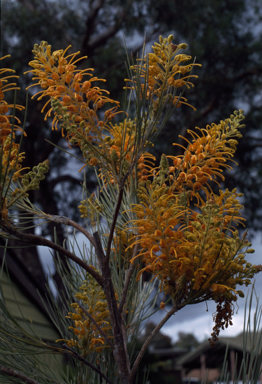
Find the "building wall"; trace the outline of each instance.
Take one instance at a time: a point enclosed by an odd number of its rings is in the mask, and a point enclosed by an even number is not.
[[[61,337],[49,318],[23,293],[19,286],[12,281],[10,279],[4,271],[2,270],[1,285],[6,305],[10,312],[16,319],[21,326],[27,331],[32,334],[34,333],[42,338],[41,339],[46,342],[53,343]],[[57,354],[55,360],[53,354],[46,354],[44,358],[50,364],[56,367],[57,363],[62,364],[63,360],[63,356],[58,355]]]

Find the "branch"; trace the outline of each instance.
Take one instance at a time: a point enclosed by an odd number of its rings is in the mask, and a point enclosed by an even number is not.
[[[122,319],[119,311],[117,307],[117,303],[113,286],[112,281],[111,271],[109,265],[109,258],[107,262],[99,236],[97,232],[93,234],[98,247],[98,258],[102,272],[102,276],[104,280],[104,290],[106,297],[107,302],[111,321],[114,340],[115,345],[113,349],[113,353],[116,361],[121,379],[124,379],[128,377],[130,372],[129,358],[127,353],[122,326]],[[108,244],[109,256],[110,254],[110,246],[113,236],[114,229],[117,218],[118,213],[121,205],[121,197],[118,202],[113,221],[110,231],[110,235],[111,240]]]
[[[98,232],[97,231],[93,233],[93,237],[96,244],[97,254],[99,260],[101,264],[101,268],[102,268],[102,264],[105,257],[104,251],[102,245]]]
[[[140,50],[143,48],[144,44],[148,43],[152,38],[155,33],[159,30],[159,27],[155,27],[154,29],[146,38],[141,44],[137,46],[133,49],[130,49],[130,55],[131,53],[132,57],[135,57],[139,50]],[[109,73],[114,69],[118,68],[122,66],[123,66],[123,60],[119,60],[118,62],[114,64],[109,67],[102,73],[101,78],[107,78]]]
[[[126,178],[120,182],[120,189],[116,206],[112,222],[108,239],[105,262],[108,264],[109,262],[110,255],[111,249],[111,245],[113,238],[115,228],[122,201],[124,191],[124,187]]]
[[[96,321],[90,313],[84,308],[80,302],[76,300],[77,303],[82,310],[94,324],[97,328],[101,335],[105,338],[112,349],[113,351],[114,347],[113,344],[111,342],[105,332],[104,332]]]
[[[127,293],[129,286],[130,281],[135,268],[135,262],[132,262],[128,270],[127,275],[124,286],[120,302],[118,309],[120,313],[121,314],[123,310],[123,307],[125,303]],[[132,259],[136,256],[138,249],[139,245],[137,244],[136,244],[133,252]]]
[[[246,135],[245,134],[245,138],[244,136],[245,140],[249,140],[262,141],[262,138],[254,137]]]
[[[117,21],[104,32],[99,35],[98,36],[93,38],[93,39],[90,43],[85,46],[83,44],[83,48],[86,52],[88,46],[89,50],[93,50],[98,47],[105,44],[107,40],[111,37],[116,35],[116,34],[121,28],[122,24],[126,18],[128,14],[131,5],[133,1],[131,0],[127,0],[125,7],[121,12],[118,12]]]
[[[65,175],[61,175],[49,181],[49,185],[51,189],[55,189],[53,188],[58,184],[62,182],[68,182],[81,186],[81,183],[84,181],[70,175],[64,174]],[[94,188],[98,185],[94,182],[90,181],[87,183],[89,183],[88,188]]]
[[[127,362],[129,369],[129,374],[130,372],[130,362],[129,355],[127,347],[127,342],[126,329],[124,324],[124,320],[122,323],[122,330],[124,345],[124,349],[127,360]]]
[[[251,145],[248,145],[248,150],[250,151],[257,148],[261,148],[262,146],[262,144],[255,144]],[[259,160],[259,157],[258,160],[256,157],[256,164]]]
[[[94,19],[97,15],[100,9],[103,7],[105,0],[99,0],[93,7],[89,9],[89,20],[92,19]],[[93,5],[94,5],[93,1],[92,4]]]
[[[246,77],[254,75],[258,75],[262,73],[262,68],[258,66],[255,66],[251,68],[239,74],[238,74],[231,79],[227,79],[230,81],[238,81],[244,79]]]
[[[104,280],[102,276],[98,273],[92,267],[88,265],[81,259],[74,254],[69,251],[61,246],[41,236],[37,235],[24,233],[20,232],[13,228],[2,223],[1,228],[8,234],[10,234],[24,243],[28,243],[32,245],[42,245],[50,248],[62,254],[66,257],[72,260],[81,267],[85,270],[98,282],[100,286],[104,289]]]
[[[18,1],[23,7],[27,8],[30,12],[34,12],[35,10],[35,5],[34,7],[31,1],[23,0],[18,0]]]
[[[0,364],[0,372],[7,375],[20,379],[22,381],[27,384],[40,384],[40,383],[28,377],[22,373],[12,369],[6,367]]]
[[[99,10],[101,9],[104,4],[104,1],[106,0],[98,0],[94,6],[89,8],[88,15],[86,22],[86,31],[82,42],[82,46],[83,48],[87,46],[88,44],[89,39],[91,35],[94,31],[95,23]]]
[[[80,225],[72,220],[64,216],[48,215],[47,216],[50,221],[71,226],[76,229],[80,232],[85,235],[90,242],[95,248],[96,250],[97,246],[96,243],[92,235],[85,229]]]
[[[214,109],[216,105],[217,97],[213,96],[215,97],[212,97],[208,105],[206,105],[206,107],[202,109],[196,119],[194,120],[194,124],[198,123],[197,122],[197,121],[201,121],[201,119],[210,113]],[[185,137],[186,137],[188,128],[188,126],[184,126],[181,130],[180,132],[180,136]],[[180,140],[177,142],[180,143],[183,141],[180,137]]]
[[[134,158],[133,157],[132,163],[126,173],[125,173],[120,181],[119,186],[119,193],[117,202],[112,222],[108,239],[108,243],[106,253],[106,263],[108,264],[109,262],[111,247],[114,231],[116,225],[117,219],[121,206],[124,190],[125,183],[128,177],[134,168],[136,164],[142,153],[141,151],[138,151]]]
[[[148,346],[152,339],[161,328],[169,319],[172,315],[180,309],[183,307],[179,307],[175,305],[172,308],[154,329],[150,334],[143,345],[133,365],[130,375],[130,383],[132,383],[134,376]]]
[[[216,98],[215,96],[211,98],[210,102],[205,108],[201,110],[200,115],[201,116],[198,116],[197,120],[199,120],[203,117],[207,115],[214,109],[216,105],[217,97]]]
[[[65,344],[64,344],[61,346],[65,349],[66,349],[72,353],[70,353],[64,350],[63,353],[71,356],[73,353],[73,356],[77,358],[80,361],[87,365],[93,370],[96,372],[104,379],[110,384],[114,384],[113,383],[104,373],[103,374],[100,370],[87,360],[85,359],[75,351],[71,348],[69,347]],[[35,383],[38,384],[40,383]]]
[[[93,50],[98,47],[102,45],[104,45],[107,40],[115,35],[119,30],[121,26],[121,23],[119,22],[110,27],[103,33],[96,37],[88,44],[88,48],[91,50]]]

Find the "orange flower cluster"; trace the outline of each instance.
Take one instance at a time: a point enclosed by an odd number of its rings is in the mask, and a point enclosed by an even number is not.
[[[35,45],[33,52],[36,58],[28,64],[35,69],[28,71],[34,75],[33,79],[38,82],[30,86],[40,85],[43,90],[32,97],[39,95],[38,100],[48,95],[49,99],[42,110],[43,112],[50,99],[52,106],[45,115],[46,119],[54,110],[53,129],[57,129],[57,123],[61,123],[62,131],[67,130],[67,139],[71,145],[79,145],[86,163],[91,166],[98,166],[101,172],[106,169],[110,176],[108,182],[115,183],[117,174],[128,169],[133,158],[135,138],[135,123],[126,119],[118,125],[114,125],[110,122],[115,116],[119,103],[108,97],[109,92],[92,85],[95,81],[106,81],[93,76],[90,72],[94,69],[86,69],[82,70],[76,69],[76,63],[84,58],[75,59],[76,53],[66,56],[63,50],[51,52],[51,46],[44,42],[39,45]],[[146,158],[152,158],[148,153],[139,160],[139,177],[144,177],[147,173]],[[107,103],[112,103],[116,106],[105,111],[103,120],[101,120],[99,110]],[[90,76],[88,80],[84,81],[84,76]]]
[[[34,69],[28,72],[34,75],[33,79],[38,81],[29,87],[38,85],[43,89],[32,97],[40,94],[38,101],[47,95],[49,99],[41,111],[43,112],[50,100],[53,101],[52,106],[45,115],[45,120],[54,110],[54,115],[52,128],[57,129],[58,122],[61,122],[62,134],[66,129],[68,142],[73,145],[79,145],[83,152],[84,157],[90,162],[90,165],[96,165],[94,146],[99,153],[100,147],[104,148],[104,136],[103,131],[108,129],[108,124],[115,116],[119,102],[108,97],[109,92],[93,85],[94,82],[104,82],[107,80],[92,77],[91,68],[81,70],[77,68],[76,63],[86,58],[86,57],[75,59],[79,52],[69,55],[65,55],[70,46],[66,50],[62,50],[51,52],[51,46],[46,42],[41,42],[40,45],[35,44],[33,52],[36,58],[28,64]],[[98,112],[107,103],[115,104],[115,106],[105,111],[103,120],[99,119]],[[90,78],[84,81],[85,75]]]
[[[243,292],[235,290],[238,284],[250,285],[250,279],[261,269],[252,265],[245,260],[245,254],[253,252],[245,237],[240,238],[235,226],[244,222],[240,212],[242,207],[238,199],[241,195],[234,190],[230,192],[227,190],[216,195],[208,183],[209,180],[216,181],[217,176],[223,178],[222,171],[230,167],[226,162],[234,153],[237,141],[232,137],[241,137],[238,129],[243,118],[242,112],[237,112],[228,119],[201,130],[200,137],[191,131],[193,139],[181,157],[170,157],[173,161],[173,166],[169,166],[168,158],[163,154],[159,169],[153,168],[153,181],[140,182],[138,195],[141,203],[132,205],[132,211],[137,217],[133,222],[132,231],[136,231],[136,240],[133,244],[139,243],[142,249],[137,257],[142,257],[145,266],[140,272],[138,277],[145,271],[149,272],[159,279],[163,291],[171,296],[174,302],[184,305],[209,299],[220,300],[231,302],[236,300],[238,295],[242,296]],[[232,313],[224,312],[226,317],[225,321],[230,320]],[[219,335],[215,329],[214,340]],[[205,191],[204,195],[197,191]]]
[[[159,188],[153,188],[150,184],[146,187],[140,187],[140,192],[143,196],[143,202],[133,207],[133,212],[135,212],[138,218],[135,222],[135,227],[138,231],[139,243],[142,249],[140,255],[146,265],[140,272],[148,271],[161,280],[163,290],[177,300],[177,294],[182,302],[195,296],[208,296],[213,298],[221,294],[226,294],[232,297],[232,292],[240,282],[249,284],[250,273],[256,272],[252,266],[245,267],[246,261],[242,260],[248,243],[238,237],[238,232],[234,230],[233,224],[237,221],[242,222],[239,211],[242,207],[239,203],[237,198],[241,195],[233,191],[220,192],[219,196],[213,194],[212,199],[197,206],[200,212],[197,213],[188,206],[186,208],[188,194],[179,195],[171,195],[169,187]],[[241,277],[235,277],[240,273]],[[246,273],[246,279],[243,279]]]
[[[202,65],[193,63],[185,65],[182,64],[192,59],[190,56],[183,54],[179,54],[179,50],[188,48],[186,44],[173,45],[172,40],[174,39],[172,34],[167,38],[159,37],[159,43],[156,43],[152,46],[154,53],[150,53],[145,56],[142,64],[134,65],[130,69],[134,71],[133,80],[126,79],[127,82],[137,83],[136,77],[139,76],[145,84],[141,84],[141,97],[144,92],[146,96],[146,98],[153,99],[155,111],[160,104],[168,102],[173,104],[174,106],[179,107],[184,104],[196,109],[187,103],[187,98],[175,96],[174,91],[181,88],[185,87],[189,88],[195,86],[188,79],[199,76],[194,75],[184,76],[192,71],[193,66],[201,66]],[[134,90],[134,85],[130,87]]]
[[[226,163],[229,159],[233,162],[232,158],[236,150],[237,140],[242,137],[238,129],[245,126],[239,123],[244,119],[243,111],[235,111],[235,114],[230,116],[230,118],[220,122],[220,124],[213,124],[205,129],[196,128],[200,131],[200,136],[195,132],[188,130],[192,138],[192,142],[188,142],[188,148],[182,147],[184,150],[184,154],[180,156],[168,156],[173,162],[173,166],[169,167],[169,176],[174,182],[174,190],[181,191],[185,188],[192,189],[194,195],[197,190],[205,190],[207,196],[212,190],[207,182],[210,180],[217,182],[215,178],[219,177],[224,180],[222,173],[224,169],[230,170],[233,168]],[[173,146],[179,146],[175,142]]]
[[[4,93],[11,90],[20,89],[15,82],[9,83],[9,79],[17,78],[19,77],[15,75],[11,75],[2,77],[2,75],[8,72],[14,73],[16,71],[6,68],[2,68],[0,71],[0,133],[1,159],[1,181],[9,175],[14,181],[17,180],[20,175],[21,167],[21,163],[24,157],[24,153],[19,153],[19,144],[14,142],[15,134],[15,130],[22,132],[22,129],[17,125],[12,122],[13,114],[9,115],[9,110],[15,108],[19,110],[25,109],[24,107],[19,105],[10,104],[4,100]],[[15,116],[16,123],[21,124],[20,120]],[[4,59],[10,56],[4,56],[6,57],[0,58],[0,60]]]
[[[98,123],[101,128],[106,125],[106,122],[111,120],[114,116],[115,107],[106,111],[104,122],[98,120],[97,111],[107,103],[112,103],[118,106],[119,102],[114,101],[106,96],[109,92],[96,86],[92,86],[92,82],[100,81],[105,82],[106,80],[93,77],[91,73],[92,68],[82,70],[76,69],[76,63],[87,57],[82,57],[75,60],[75,58],[80,52],[65,56],[66,53],[70,46],[65,50],[60,50],[51,52],[51,45],[44,41],[39,45],[35,44],[33,52],[35,55],[35,59],[28,64],[35,69],[25,72],[34,74],[33,80],[39,80],[27,88],[38,85],[43,89],[32,97],[41,94],[38,98],[39,101],[45,96],[56,99],[61,98],[61,104],[65,109],[69,116],[76,124],[87,125],[90,131],[91,136],[95,128],[96,130]],[[55,129],[60,117],[56,115],[53,121],[53,126]],[[53,108],[50,108],[46,114],[45,118],[50,115]],[[89,76],[89,80],[83,81],[84,76]],[[41,111],[43,112],[46,106],[50,101],[49,99]]]
[[[68,346],[76,346],[81,349],[84,357],[93,352],[101,353],[104,348],[109,347],[106,342],[105,337],[101,336],[96,326],[80,307],[78,303],[71,304],[75,312],[69,313],[67,317],[68,318],[74,321],[74,326],[70,326],[69,329],[72,330],[78,339],[66,340]],[[81,292],[75,295],[76,299],[81,300],[85,308],[108,337],[111,337],[111,328],[108,308],[105,295],[100,286],[93,278],[87,275],[86,280],[83,281],[83,285],[80,288]]]
[[[21,124],[20,120],[12,114],[9,114],[9,109],[14,109],[21,110],[25,108],[20,105],[9,104],[8,102],[4,100],[4,93],[11,90],[19,89],[16,83],[8,83],[8,80],[14,78],[18,78],[18,76],[12,75],[3,77],[1,76],[7,72],[16,72],[7,68],[0,69],[0,143],[1,153],[0,158],[1,169],[0,173],[1,181],[0,189],[1,197],[0,207],[1,213],[1,217],[7,224],[11,224],[8,218],[8,209],[20,198],[28,197],[28,191],[31,190],[38,189],[40,181],[45,178],[44,174],[48,171],[48,160],[39,164],[26,174],[21,175],[21,171],[27,169],[22,167],[22,162],[24,158],[24,153],[19,153],[20,145],[15,142],[15,130],[26,136],[22,128],[14,123],[14,121],[19,124]],[[20,184],[18,187],[13,184],[19,180]],[[12,193],[6,193],[10,191]]]
[[[111,136],[106,136],[104,140],[108,147],[107,151],[109,151],[111,160],[112,167],[111,178],[111,182],[113,185],[116,181],[115,176],[126,173],[130,167],[132,162],[134,159],[135,151],[136,129],[136,122],[129,119],[125,119],[123,123],[115,124],[111,124],[108,131]],[[147,152],[144,152],[142,156],[139,157],[137,169],[138,169],[137,175],[139,180],[146,180],[150,174],[151,166],[155,160],[154,156]],[[100,165],[100,171],[103,172],[103,167]],[[104,164],[104,170],[106,165]]]
[[[24,154],[19,152],[19,144],[15,143],[15,130],[22,132],[22,129],[12,121],[13,119],[13,114],[9,115],[9,110],[15,108],[21,111],[24,107],[18,105],[10,104],[4,100],[4,93],[11,90],[19,89],[16,83],[17,82],[9,83],[9,79],[19,78],[16,75],[2,76],[8,72],[14,73],[16,71],[6,68],[2,68],[0,71],[0,136],[1,160],[0,158],[1,166],[1,173],[0,171],[1,183],[0,189],[1,195],[1,200],[0,204],[1,212],[1,218],[6,221],[8,216],[8,204],[7,199],[2,196],[5,184],[11,181],[16,182],[21,175],[22,166],[21,164],[24,158]],[[15,121],[19,124],[21,124],[20,120],[16,117],[14,117]],[[0,58],[2,60],[10,56],[7,56]]]

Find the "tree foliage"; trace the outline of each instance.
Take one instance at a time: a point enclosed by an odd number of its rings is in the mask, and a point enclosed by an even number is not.
[[[190,351],[195,348],[199,345],[199,341],[196,338],[193,333],[179,332],[178,335],[178,339],[175,343],[175,346],[181,348],[185,348],[189,350]]]

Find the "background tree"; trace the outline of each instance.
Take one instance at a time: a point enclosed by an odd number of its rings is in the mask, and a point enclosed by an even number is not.
[[[188,351],[190,351],[197,347],[200,343],[199,342],[196,338],[193,333],[179,332],[178,335],[178,339],[175,343],[174,346],[176,347],[188,349]]]
[[[82,55],[88,55],[88,66],[96,68],[96,73],[108,79],[107,87],[115,99],[120,99],[123,94],[123,79],[125,72],[125,51],[122,33],[126,38],[128,51],[135,54],[141,47],[145,32],[147,41],[152,42],[161,31],[161,34],[173,33],[177,43],[184,42],[188,43],[190,48],[189,54],[203,64],[202,69],[194,70],[199,76],[196,92],[188,91],[188,96],[198,111],[177,112],[176,116],[160,135],[155,152],[159,157],[163,151],[174,155],[174,149],[169,147],[170,136],[174,137],[174,132],[185,135],[188,128],[194,129],[195,125],[202,127],[211,121],[218,121],[229,115],[235,109],[239,107],[245,109],[246,123],[251,129],[247,130],[238,150],[237,157],[240,167],[232,172],[227,186],[231,188],[238,186],[245,194],[245,212],[249,226],[257,230],[262,228],[260,197],[262,193],[260,179],[262,170],[260,149],[262,144],[261,123],[261,79],[262,65],[261,61],[262,41],[261,17],[262,13],[259,0],[239,1],[204,0],[183,2],[176,0],[164,0],[157,2],[150,0],[139,1],[133,0],[121,1],[101,0],[77,1],[18,0],[11,2],[6,0],[2,4],[2,31],[1,46],[2,54],[10,53],[12,56],[8,65],[13,68],[20,74],[27,70],[33,44],[37,41],[46,40],[56,49],[72,44],[75,51],[80,48]],[[51,170],[40,191],[31,192],[30,199],[52,214],[66,214],[75,219],[79,219],[76,204],[81,191],[80,180],[67,171],[75,164],[68,165],[68,156],[44,140],[44,137],[65,148],[59,132],[51,131],[49,121],[44,122],[39,113],[42,105],[36,101],[29,103],[26,126],[27,138],[24,143],[27,159],[24,165],[32,167],[49,157],[51,164]],[[35,249],[30,248],[23,252],[23,260],[32,271],[40,271],[40,266]],[[92,174],[87,173],[87,186],[91,191],[95,186]],[[56,229],[60,242],[63,238],[63,229],[57,224]],[[51,223],[42,229],[43,234],[52,233]],[[22,89],[29,83],[29,77],[21,77]],[[21,91],[17,101],[24,104],[25,96]],[[57,188],[62,181],[64,188]]]
[[[154,337],[154,338],[150,344],[150,346],[156,349],[160,349],[171,348],[172,346],[172,338],[160,332]],[[139,342],[141,344],[145,341],[150,334],[152,332],[156,325],[154,322],[149,322],[146,326],[144,332],[144,334],[140,337]]]

